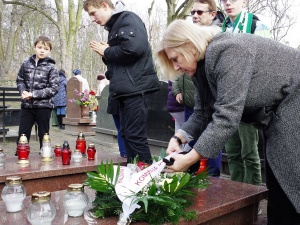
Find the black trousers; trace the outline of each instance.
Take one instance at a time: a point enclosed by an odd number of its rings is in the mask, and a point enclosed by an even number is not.
[[[25,134],[29,142],[31,134],[31,131],[33,126],[35,122],[37,123],[38,127],[38,134],[39,138],[40,148],[42,148],[42,140],[45,133],[49,133],[49,129],[50,125],[49,125],[52,109],[50,108],[29,108],[31,109],[26,108],[22,108],[21,110],[21,114],[19,130],[18,135],[21,136],[21,134]],[[17,140],[17,144],[18,142],[20,140]]]
[[[266,171],[266,176],[267,186],[269,190],[268,195],[267,218],[268,216],[268,225],[300,225],[300,214],[297,213],[294,207],[280,186],[269,165],[266,159],[266,165],[265,163]]]
[[[152,163],[152,158],[147,139],[146,128],[147,119],[149,107],[148,104],[149,99],[149,95],[140,95],[136,96],[127,97],[119,99],[120,105],[120,132],[124,139],[124,142],[127,153],[127,162],[130,163],[137,155],[140,161],[147,163]]]

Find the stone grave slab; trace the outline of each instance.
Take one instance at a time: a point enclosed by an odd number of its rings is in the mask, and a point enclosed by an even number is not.
[[[127,159],[124,159],[115,153],[102,153],[97,151],[96,153],[95,160],[88,160],[85,157],[81,163],[74,163],[72,160],[70,165],[62,165],[62,161],[61,157],[54,157],[54,160],[51,162],[41,162],[41,156],[37,153],[30,153],[29,158],[30,164],[17,164],[18,158],[15,156],[10,155],[6,158],[4,167],[0,169],[0,189],[2,190],[5,185],[5,180],[7,176],[17,175],[21,177],[27,192],[27,195],[31,195],[32,193],[37,191],[46,190],[51,192],[65,189],[67,184],[74,183],[82,183],[87,177],[85,172],[91,171],[95,171],[97,166],[102,162],[111,161],[116,164],[119,163],[125,163]]]
[[[184,221],[182,218],[179,223],[181,225],[248,225],[256,224],[258,208],[258,203],[263,199],[267,197],[267,189],[262,186],[256,186],[228,180],[221,178],[210,178],[211,185],[206,188],[205,190],[197,192],[194,197],[194,204],[188,209],[197,211],[197,219],[194,221]],[[51,225],[59,225],[63,224],[67,225],[82,224],[80,225],[89,224],[114,225],[117,224],[118,218],[116,217],[111,217],[103,219],[95,219],[86,210],[83,216],[74,218],[66,216],[63,204],[63,197],[66,192],[66,190],[51,192],[51,199],[57,208],[56,215]],[[24,201],[24,208],[21,212],[15,213],[7,213],[6,211],[4,202],[0,200],[0,218],[1,224],[12,225],[18,224],[29,225],[29,223],[26,218],[26,209],[29,206],[31,199],[28,195]],[[90,200],[89,208],[91,204],[95,197],[95,191],[86,187],[85,191],[88,195]],[[148,223],[142,222],[135,222],[136,225],[145,225]],[[67,187],[67,183],[65,183],[65,190]],[[41,189],[41,191],[48,190],[46,189]]]

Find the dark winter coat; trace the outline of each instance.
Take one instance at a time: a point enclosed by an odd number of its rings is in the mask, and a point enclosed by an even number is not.
[[[167,104],[167,108],[168,112],[180,112],[184,111],[184,106],[176,101],[176,99],[172,93],[172,81],[169,80],[168,83],[168,93]]]
[[[194,78],[197,85],[194,112],[182,127],[183,133],[187,141],[190,141],[189,134],[193,137],[199,137],[193,148],[201,155],[208,157],[214,157],[218,155],[219,151],[238,128],[241,121],[263,127],[266,145],[266,157],[271,168],[280,185],[296,209],[297,213],[300,213],[300,165],[299,161],[300,157],[299,145],[300,131],[300,51],[269,39],[260,37],[255,35],[243,34],[222,33],[215,36],[208,45],[205,56],[205,73],[198,70]],[[201,78],[206,77],[207,85],[201,87],[205,82]]]
[[[103,60],[107,67],[106,77],[110,82],[109,90],[113,98],[114,98],[138,95],[158,91],[160,87],[160,85],[153,62],[151,48],[148,41],[147,32],[143,22],[134,12],[125,11],[113,15],[107,23],[105,27],[109,32],[108,37],[108,41],[109,47],[104,52]]]
[[[27,91],[32,93],[32,98],[28,100],[22,100],[21,107],[28,108],[54,108],[54,103],[53,96],[57,93],[59,84],[59,78],[57,70],[55,68],[55,61],[49,57],[39,60],[36,64],[35,59],[35,54],[28,59],[23,62],[17,76],[16,81],[19,92],[21,95],[23,91]]]
[[[67,96],[67,88],[66,90],[67,84],[67,80],[65,74],[61,73],[59,73],[59,88],[57,93],[54,97],[54,101],[55,107],[61,106],[59,107],[66,106]]]

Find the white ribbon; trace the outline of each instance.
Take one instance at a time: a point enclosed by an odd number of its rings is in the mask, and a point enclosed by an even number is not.
[[[122,218],[129,218],[130,214],[134,212],[135,209],[140,208],[140,205],[131,203],[136,199],[135,194],[139,192],[144,187],[155,177],[159,175],[165,167],[166,163],[163,162],[163,159],[157,162],[137,173],[131,174],[131,169],[127,167],[121,166],[119,175],[117,183],[115,187],[115,190],[118,197],[123,203],[122,205],[123,213]],[[166,157],[166,159],[170,160],[170,158],[179,153],[175,152]],[[114,171],[117,172],[117,166],[114,166]]]

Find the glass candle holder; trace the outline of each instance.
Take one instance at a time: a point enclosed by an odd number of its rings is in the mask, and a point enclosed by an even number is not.
[[[95,145],[93,144],[89,144],[88,147],[87,151],[88,159],[89,160],[95,160],[95,156],[96,152]]]
[[[56,145],[54,151],[56,157],[61,157],[61,153],[62,149],[61,145]]]
[[[45,132],[45,136],[44,134],[42,142],[42,147],[41,151],[42,159],[41,161],[46,162],[53,161],[53,154],[51,144],[50,137],[47,132],[46,134]]]
[[[17,176],[10,176],[6,178],[5,186],[2,191],[1,197],[5,203],[7,212],[17,212],[22,210],[23,204],[23,200],[25,199],[26,195],[26,191],[23,185],[22,186],[22,181],[21,177]]]
[[[81,216],[84,212],[84,211],[88,204],[89,200],[87,195],[84,191],[84,189],[83,184],[70,184],[66,193],[63,198],[63,204],[68,216],[73,217],[77,217]]]
[[[51,223],[55,217],[56,213],[56,209],[52,202],[51,201],[51,192],[42,191],[41,192],[37,192],[32,194],[31,204],[27,210],[27,218],[29,222],[33,225],[51,225]]]
[[[75,149],[75,150],[72,155],[72,160],[73,158],[74,163],[78,163],[82,162],[82,158],[83,158],[81,151],[79,149]]]
[[[69,146],[68,141],[64,141],[63,147],[61,152],[62,164],[65,165],[70,165],[71,157],[72,152],[71,151]]]

